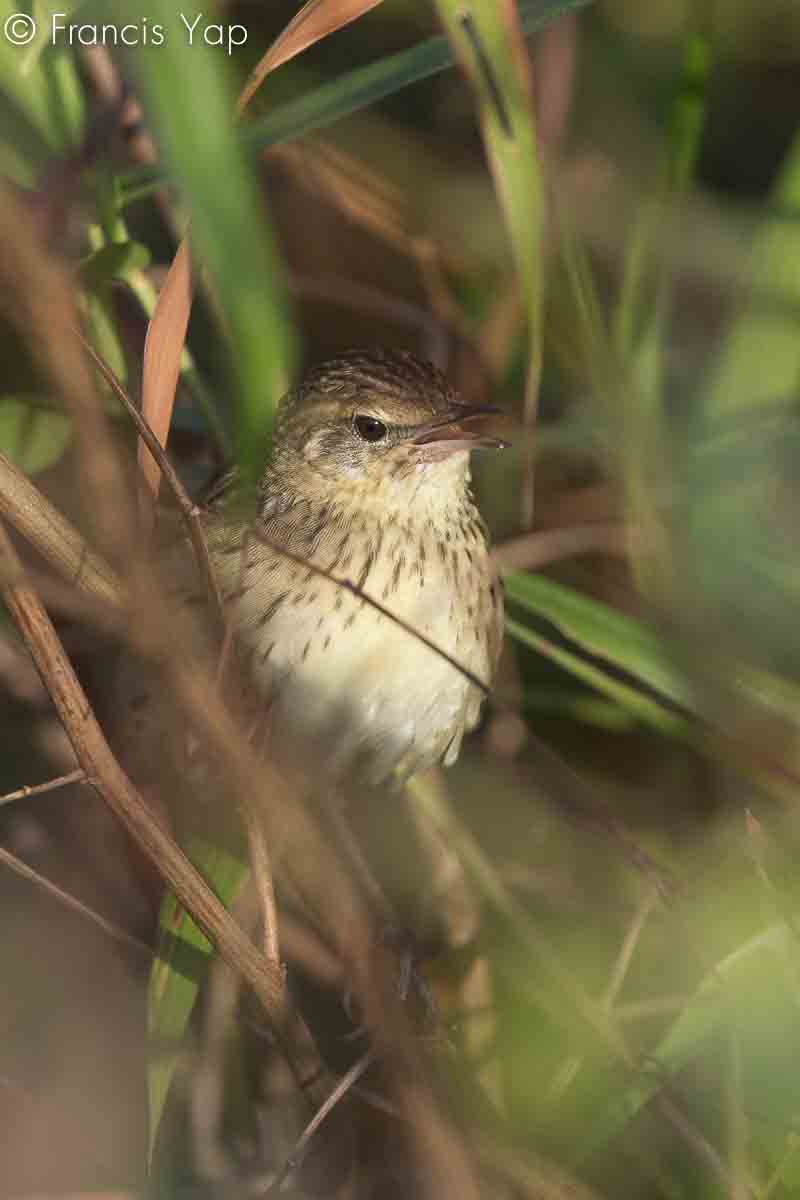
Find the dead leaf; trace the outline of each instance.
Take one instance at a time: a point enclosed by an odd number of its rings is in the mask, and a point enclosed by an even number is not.
[[[152,429],[162,446],[166,445],[180,369],[180,363],[191,307],[191,265],[188,238],[184,238],[178,249],[158,298],[153,315],[149,323],[144,348],[142,398],[142,415]],[[153,500],[157,498],[161,475],[159,468],[144,444],[139,442],[138,461],[147,488]]]
[[[253,70],[246,83],[237,102],[237,112],[240,116],[268,73],[283,64],[323,38],[352,22],[376,6],[382,0],[308,0],[275,40]]]
[[[191,305],[191,279],[188,237],[184,237],[171,266],[148,328],[145,344],[143,370],[142,413],[162,445],[166,445]],[[270,47],[252,72],[237,102],[237,116],[241,114],[267,74],[324,37],[356,19],[377,5],[381,0],[308,0]],[[150,496],[155,500],[159,490],[160,470],[144,444],[140,443],[138,453],[139,464]]]

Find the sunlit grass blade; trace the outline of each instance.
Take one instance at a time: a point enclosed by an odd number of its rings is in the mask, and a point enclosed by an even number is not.
[[[0,451],[28,474],[34,474],[47,468],[59,459],[69,443],[72,432],[72,423],[65,414],[46,407],[50,397],[23,395],[0,395]]]
[[[287,313],[282,266],[255,181],[233,128],[234,97],[224,57],[200,42],[187,54],[184,30],[172,5],[163,0],[152,0],[148,10],[152,20],[165,28],[165,45],[142,48],[137,60],[144,96],[171,173],[188,207],[192,223],[192,246],[205,271],[223,314],[230,347],[235,448],[245,478],[253,479],[264,459],[274,406],[287,388],[294,362],[294,342]],[[203,96],[203,121],[197,119],[196,96]]]
[[[688,722],[664,703],[640,690],[634,685],[620,681],[606,669],[597,666],[575,651],[567,649],[511,616],[506,616],[506,631],[514,639],[562,668],[577,679],[618,703],[621,707],[644,724],[663,733],[673,736],[684,736],[688,728]]]
[[[50,8],[35,2],[32,9],[9,0],[0,0],[0,171],[21,186],[35,186],[42,169],[52,156],[66,157],[79,144],[86,116],[86,98],[73,52],[52,43]],[[35,29],[32,41],[15,43],[15,36],[23,38]],[[66,3],[63,9],[70,10],[74,5]]]
[[[749,292],[732,319],[710,371],[707,386],[698,394],[686,432],[684,494],[678,516],[685,555],[683,572],[686,592],[698,600],[715,624],[738,642],[740,654],[760,669],[795,679],[800,655],[796,619],[799,583],[796,544],[791,535],[799,428],[796,401],[800,379],[800,226],[766,214],[759,222],[750,247]],[[796,134],[779,172],[771,198],[775,210],[800,208],[800,134]]]
[[[446,37],[438,36],[426,40],[408,50],[385,56],[376,62],[343,74],[333,81],[307,91],[297,99],[286,103],[267,115],[252,122],[241,133],[243,144],[252,153],[258,153],[282,142],[322,129],[407,87],[430,77],[453,65],[454,58]],[[563,13],[584,7],[592,0],[524,0],[520,5],[520,23],[524,33],[530,34],[544,27]],[[144,167],[124,172],[120,179],[124,203],[151,192],[164,183],[165,173],[161,168]]]
[[[61,99],[54,85],[54,61],[59,58],[65,58],[64,52],[51,47],[49,12],[37,4],[33,6],[34,16],[30,15],[25,6],[9,0],[0,0],[0,90],[13,99],[18,108],[33,124],[46,140],[51,151],[64,150],[63,119],[66,114],[58,109]],[[67,69],[74,73],[75,69],[70,57]],[[55,74],[60,74],[64,68],[60,66],[55,69]],[[79,98],[82,92],[78,86],[75,92]],[[65,4],[63,9],[70,9],[71,5]],[[31,34],[31,41],[23,40]]]
[[[503,212],[517,272],[528,328],[528,355],[524,413],[524,423],[529,434],[534,424],[542,362],[542,334],[544,190],[533,110],[533,96],[528,62],[514,0],[492,5],[481,3],[464,4],[463,0],[436,0],[436,5],[459,60],[469,78],[476,95],[481,128],[500,206]],[[522,486],[522,517],[525,527],[531,523],[533,512],[533,456],[527,453]]]
[[[734,321],[724,341],[704,405],[704,420],[713,420],[767,404],[796,392],[800,381],[800,320],[797,315],[800,302],[800,227],[797,223],[766,214],[753,240],[750,278],[754,296],[744,306]],[[800,136],[798,132],[787,154],[771,195],[772,206],[778,213],[800,211]],[[779,305],[764,305],[758,297],[770,296],[780,301]]]
[[[246,107],[260,86],[267,74],[331,33],[350,23],[379,4],[382,0],[308,0],[261,58],[251,73],[238,101],[239,112]]]
[[[143,94],[172,177],[192,220],[192,247],[218,303],[229,345],[232,409],[237,455],[245,476],[253,480],[263,465],[274,406],[289,384],[293,359],[293,340],[284,298],[282,269],[251,168],[234,133],[234,95],[224,57],[200,42],[188,53],[178,15],[168,3],[154,0],[147,13],[152,21],[167,30],[164,45],[143,48],[137,59]],[[167,947],[152,976],[150,1003],[151,1030],[157,1041],[170,1044],[184,1036],[211,948],[185,913],[175,911],[173,899],[165,903]],[[194,850],[198,865],[223,902],[229,902],[245,874],[244,866],[214,846]],[[150,1077],[151,1121],[151,1151],[175,1065],[174,1054],[157,1055]],[[184,274],[178,323],[170,321],[166,340],[176,337],[187,310],[188,296]],[[167,383],[173,391],[177,356],[173,353]],[[203,120],[197,121],[196,97],[202,94]]]
[[[630,715],[666,732],[686,733],[693,717],[703,721],[705,710],[699,707],[694,685],[721,668],[710,655],[707,664],[692,663],[680,640],[669,646],[646,624],[539,574],[509,571],[503,577],[510,615],[506,623],[509,634],[619,704]],[[800,719],[800,694],[794,682],[742,660],[726,660],[726,668],[735,674],[738,703],[757,704],[762,713],[796,727]],[[535,624],[525,624],[522,614],[533,616]],[[557,631],[559,639],[548,636],[548,626]]]
[[[504,585],[508,599],[530,613],[554,626],[566,638],[595,659],[601,659],[661,695],[673,705],[691,707],[691,695],[687,683],[673,667],[658,635],[642,623],[600,602],[537,574],[510,572],[504,575]]]
[[[784,1017],[788,1014],[796,1022],[797,1004],[794,981],[785,968],[797,959],[796,935],[787,923],[778,923],[754,936],[712,967],[683,1011],[648,1057],[648,1064],[639,1072],[630,1085],[611,1097],[605,1111],[597,1111],[585,1138],[577,1145],[573,1163],[583,1162],[618,1137],[664,1085],[708,1049],[712,1039],[733,1027],[744,1029],[749,1023],[757,1039],[763,1039],[763,1031],[758,1032],[765,1011],[771,1010],[775,992],[785,992],[787,1004],[780,1006]],[[788,1055],[797,1047],[793,1037],[787,1047]]]

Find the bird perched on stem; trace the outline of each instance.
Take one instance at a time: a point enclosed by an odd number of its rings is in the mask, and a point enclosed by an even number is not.
[[[505,444],[480,432],[480,421],[497,410],[462,404],[441,372],[408,353],[356,350],[312,369],[279,406],[271,457],[259,484],[255,513],[244,519],[235,501],[235,483],[214,496],[204,520],[209,552],[225,603],[227,619],[257,700],[268,714],[270,746],[279,761],[331,777],[358,774],[375,781],[456,760],[464,732],[476,724],[482,700],[493,680],[502,638],[502,596],[489,555],[485,529],[470,490],[469,452]]]

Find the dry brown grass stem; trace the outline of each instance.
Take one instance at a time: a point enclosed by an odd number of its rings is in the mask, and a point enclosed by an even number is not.
[[[339,146],[314,138],[305,140],[302,146],[285,144],[270,150],[269,155],[280,160],[293,172],[299,185],[323,195],[347,220],[414,261],[429,305],[440,327],[455,335],[462,344],[471,346],[479,360],[480,354],[462,310],[452,297],[447,281],[447,271],[452,262],[432,237],[412,227],[412,218],[403,193]]]
[[[436,1102],[422,1054],[396,995],[391,964],[375,963],[371,923],[354,887],[308,811],[273,768],[255,755],[235,714],[225,707],[206,667],[181,651],[187,640],[165,612],[155,574],[139,551],[130,497],[85,354],[74,336],[75,321],[68,278],[41,250],[18,204],[0,206],[0,288],[11,316],[45,364],[75,423],[79,480],[97,546],[136,566],[125,585],[17,471],[0,461],[0,508],[68,581],[129,620],[127,634],[134,648],[161,666],[165,683],[185,721],[206,747],[235,802],[256,795],[263,808],[270,845],[280,843],[284,851],[279,867],[329,937],[359,998],[365,1024],[373,1035],[397,1110],[414,1126],[413,1153],[419,1159],[426,1196],[452,1195],[477,1200],[480,1191],[470,1149]],[[0,526],[0,584],[5,601],[50,694],[82,770],[232,969],[245,979],[260,1000],[296,1078],[309,1085],[306,1093],[315,1108],[326,1104],[334,1085],[304,1024],[289,1003],[280,969],[261,955],[153,815],[111,751],[39,597],[25,577],[11,541]],[[442,828],[485,894],[524,929],[524,942],[590,1022],[597,1021],[604,1037],[628,1063],[633,1058],[603,1014],[564,971],[504,891],[498,894],[496,876],[468,842],[462,827],[451,821]]]
[[[245,798],[241,806],[241,815],[247,831],[250,864],[253,882],[258,898],[262,929],[261,947],[265,958],[281,971],[281,961],[278,918],[273,876],[273,870],[270,858],[268,841],[265,835],[258,805]]]
[[[563,964],[527,913],[512,894],[473,836],[451,811],[446,797],[440,791],[429,788],[415,788],[416,802],[442,840],[452,847],[483,896],[506,917],[516,934],[545,972],[556,984],[575,1010],[617,1057],[629,1067],[637,1067],[637,1057],[609,1015]]]
[[[522,422],[524,437],[522,452],[522,475],[520,485],[520,522],[523,530],[530,530],[534,524],[535,504],[536,457],[533,446],[534,436],[538,415],[540,386],[542,371],[542,355],[540,335],[531,336],[530,357],[526,373],[523,406]]]
[[[517,1195],[534,1200],[599,1200],[598,1193],[554,1163],[539,1157],[523,1156],[516,1149],[512,1151],[492,1141],[479,1131],[477,1152],[480,1159],[486,1166],[513,1186]]]
[[[614,965],[603,999],[606,1010],[611,1011],[620,992],[633,959],[635,951],[648,919],[659,901],[659,894],[656,886],[651,886],[645,894],[634,915],[627,930]]]
[[[255,527],[251,532],[251,536],[275,553],[280,555],[314,575],[327,579],[359,599],[386,618],[451,666],[485,696],[489,695],[491,690],[487,682],[466,667],[426,635],[385,606],[348,578],[335,575],[330,571],[317,565],[311,560],[295,554],[285,547],[274,542]]]
[[[191,501],[164,450],[161,442],[146,420],[140,413],[115,374],[80,332],[76,331],[77,335],[91,359],[126,410],[148,450],[150,459],[167,482],[181,511],[198,565],[203,575],[212,610],[223,628],[225,624],[224,610],[217,580],[210,561],[208,550],[199,518],[201,509]]]
[[[265,1196],[277,1195],[290,1175],[294,1172],[301,1163],[311,1141],[317,1131],[336,1106],[366,1072],[375,1059],[374,1053],[370,1051],[363,1055],[343,1076],[324,1103],[317,1111],[297,1141],[291,1153],[266,1190]]]
[[[244,976],[262,1003],[291,1064],[298,1066],[297,1076],[304,1082],[309,1078],[307,1047],[301,1069],[295,1047],[287,1038],[290,1021],[282,975],[260,955],[179,848],[164,831],[114,757],[39,597],[25,584],[21,564],[4,529],[0,528],[0,568],[4,580],[2,596],[33,658],[65,729],[80,765],[99,795],[113,810],[201,928],[216,945],[229,963]]]
[[[0,552],[6,602],[27,643],[83,769],[179,898],[230,964],[242,974],[261,1001],[300,1083],[309,1085],[312,1100],[321,1102],[326,1094],[326,1072],[306,1028],[288,1007],[280,966],[265,962],[151,813],[113,756],[36,592],[21,582],[21,567],[9,539],[2,530]],[[79,461],[95,532],[103,544],[123,555],[125,546],[135,547],[135,529],[116,458],[83,352],[73,334],[76,324],[65,278],[37,247],[33,231],[23,219],[12,249],[5,246],[0,272],[30,285],[23,293],[30,303],[31,328],[24,329],[48,363],[55,384],[68,401],[76,425]],[[122,582],[13,465],[3,459],[0,463],[0,508],[60,572],[72,583],[113,608],[130,609]],[[162,658],[170,642],[157,602],[158,588],[146,586],[150,573],[142,561],[135,579],[138,619],[131,622],[129,634],[162,629],[163,637],[141,649]],[[194,711],[208,712],[208,692],[178,666],[176,674],[184,702],[188,695]],[[36,297],[37,289],[53,300],[54,314],[47,314]],[[241,794],[247,794],[254,776],[237,773]],[[11,200],[0,211],[5,219],[16,206]],[[146,619],[149,596],[154,620]],[[204,549],[199,561],[208,563]],[[71,371],[81,388],[79,395]],[[190,535],[194,526],[189,513]]]
[[[133,403],[119,380],[86,339],[77,334],[94,363],[127,411],[149,453],[146,460],[139,458],[142,471],[149,463],[160,476],[165,478],[178,504],[186,525],[198,565],[203,575],[212,613],[216,615],[220,628],[227,634],[224,607],[199,518],[200,510],[187,495],[163,448],[166,438],[166,428],[159,437]],[[282,972],[279,948],[277,910],[269,849],[257,808],[246,790],[242,797],[241,811],[247,830],[253,876],[260,900],[263,929],[263,952],[278,974]],[[159,490],[156,480],[146,471],[148,488],[154,500]],[[180,263],[180,258],[176,257],[173,269]],[[172,386],[172,392],[177,381],[177,375]]]
[[[199,518],[201,510],[188,497],[160,442],[128,396],[118,379],[84,338],[78,334],[93,361],[125,407],[154,460],[170,487],[184,518],[195,555],[204,577],[208,593],[220,622],[225,625],[224,609]],[[258,530],[251,534],[276,553],[351,592],[381,613],[446,661],[487,696],[489,690],[488,685],[423,634],[386,608],[350,580],[337,577],[306,559],[295,555],[285,547],[274,543]]]
[[[32,785],[25,785],[15,790],[0,796],[0,806],[50,792],[72,784],[88,784],[89,780],[82,769],[77,769],[63,775],[40,784]]]
[[[440,794],[427,790],[418,793],[418,801],[425,809],[431,821],[454,849],[484,895],[506,918],[520,940],[540,967],[554,982],[563,996],[612,1053],[630,1070],[639,1070],[642,1065],[638,1055],[603,1002],[598,1002],[562,963],[538,928],[510,892],[471,834],[450,811],[445,798]],[[730,1173],[718,1153],[665,1089],[656,1095],[654,1103],[671,1126],[697,1157],[710,1168],[726,1186],[730,1186]],[[654,888],[651,893],[654,901],[659,892]]]
[[[528,533],[508,540],[493,548],[492,555],[495,562],[501,570],[534,570],[556,561],[583,554],[596,553],[624,556],[628,549],[626,532],[623,526],[615,523],[597,522],[562,528],[551,529]]]
[[[56,570],[67,583],[106,606],[119,609],[124,606],[124,589],[119,577],[101,556],[95,553],[74,526],[55,508],[47,502],[37,487],[0,452],[0,515],[11,523]]]
[[[61,888],[4,848],[0,846],[0,863],[52,897],[60,904],[94,924],[115,940],[134,949],[140,955],[149,959],[153,957],[152,948],[106,918],[84,903]]]
[[[91,551],[84,540],[28,479],[0,455],[0,510],[54,567],[64,579],[87,598],[86,612],[104,627],[125,634],[135,642],[141,622],[126,627],[125,620],[129,605],[126,592],[121,583],[100,557]],[[604,831],[637,869],[660,881],[666,894],[667,888],[663,872],[610,817]],[[68,612],[80,614],[80,605],[70,591],[58,588],[53,580],[41,578],[41,589]],[[378,604],[348,580],[334,580],[341,586],[351,590],[368,604]],[[166,465],[168,483],[175,476],[157,442],[154,449],[161,463]],[[543,743],[538,750],[561,771],[566,770]],[[207,715],[207,706],[200,700],[200,691],[194,691],[195,701],[203,718]],[[580,778],[568,770],[572,786],[579,791],[583,790]],[[288,553],[282,548],[269,543],[276,553]],[[418,632],[408,625],[409,636],[419,637]],[[140,650],[152,654],[153,646],[140,646]],[[461,665],[448,657],[454,668],[463,672]],[[313,565],[298,558],[300,564],[313,569]],[[397,619],[387,610],[381,609],[392,621]],[[431,650],[441,654],[440,649],[431,643]],[[215,745],[215,728],[209,734]],[[481,687],[483,682],[474,678],[475,685]],[[495,708],[503,707],[495,697]],[[320,574],[328,575],[320,568],[315,568]],[[164,637],[164,643],[169,645],[171,639]],[[252,760],[252,753],[247,746],[247,754]],[[254,776],[247,781],[250,787]]]

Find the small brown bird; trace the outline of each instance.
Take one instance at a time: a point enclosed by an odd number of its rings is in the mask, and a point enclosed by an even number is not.
[[[439,370],[408,353],[355,351],[313,369],[281,405],[275,427],[272,456],[258,487],[256,518],[243,523],[227,489],[213,499],[206,521],[208,546],[231,623],[257,695],[269,712],[270,744],[279,760],[333,776],[357,774],[377,782],[393,774],[401,778],[439,762],[454,763],[464,734],[477,720],[484,692],[451,662],[408,631],[413,629],[490,688],[501,645],[503,613],[501,590],[488,553],[486,532],[470,490],[469,455],[474,448],[501,448],[504,443],[478,433],[475,422],[496,410],[463,405]]]

